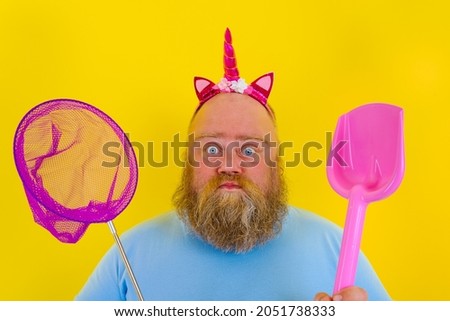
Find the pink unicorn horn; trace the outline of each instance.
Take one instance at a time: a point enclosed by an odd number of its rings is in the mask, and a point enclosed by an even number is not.
[[[225,73],[224,74],[224,78],[231,81],[234,80],[238,80],[239,78],[239,72],[237,68],[237,64],[234,49],[232,45],[232,39],[230,30],[227,28],[225,33],[224,50],[224,61],[223,59]]]

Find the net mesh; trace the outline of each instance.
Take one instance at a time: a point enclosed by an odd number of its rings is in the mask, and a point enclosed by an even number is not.
[[[111,118],[98,109],[80,101],[63,99],[45,102],[35,107],[27,113],[17,128],[14,145],[14,155],[17,169],[22,180],[35,221],[49,231],[62,242],[74,243],[78,241],[91,223],[105,222],[113,219],[122,212],[132,199],[137,185],[137,167],[135,154],[126,135]]]

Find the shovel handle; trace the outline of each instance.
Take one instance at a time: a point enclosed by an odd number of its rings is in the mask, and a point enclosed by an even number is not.
[[[333,293],[336,293],[349,286],[354,285],[359,254],[363,227],[367,205],[363,198],[364,187],[358,185],[352,188],[349,197],[349,202],[343,233],[343,234],[335,282]]]

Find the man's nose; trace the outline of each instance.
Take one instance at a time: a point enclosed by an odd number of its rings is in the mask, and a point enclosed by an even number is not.
[[[237,148],[230,148],[225,151],[224,156],[219,167],[218,168],[218,172],[222,174],[234,174],[232,175],[241,174],[242,172],[241,159]]]

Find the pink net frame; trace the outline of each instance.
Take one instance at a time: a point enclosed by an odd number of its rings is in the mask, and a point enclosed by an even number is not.
[[[57,99],[44,102],[31,109],[24,117],[17,128],[14,140],[14,158],[35,222],[45,228],[60,241],[68,243],[75,243],[83,236],[90,223],[110,222],[125,209],[133,197],[137,186],[138,170],[135,154],[127,136],[114,120],[97,108],[80,101],[68,99]]]

